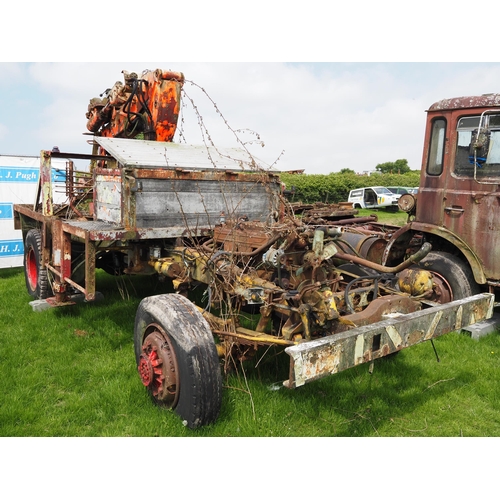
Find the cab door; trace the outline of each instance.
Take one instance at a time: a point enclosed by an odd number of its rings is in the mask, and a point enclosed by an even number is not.
[[[417,203],[417,208],[415,220],[418,222],[426,223],[437,226],[442,226],[444,213],[445,197],[444,193],[449,161],[449,156],[447,136],[448,132],[448,120],[443,116],[438,116],[433,118],[429,119],[426,131],[424,146],[422,171]]]
[[[454,112],[456,126],[451,133],[450,169],[449,174],[445,176],[442,213],[442,225],[463,240],[478,257],[481,262],[487,278],[496,280],[500,280],[500,115],[484,115],[481,119],[481,113],[474,109],[474,115],[460,116],[459,111]],[[487,142],[481,150],[475,147],[479,124],[486,126],[487,131],[483,137]]]

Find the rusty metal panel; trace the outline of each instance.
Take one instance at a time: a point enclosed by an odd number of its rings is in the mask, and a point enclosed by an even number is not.
[[[85,293],[86,300],[90,301],[95,299],[96,290],[95,289],[95,268],[96,246],[94,242],[90,241],[88,235],[85,241],[85,284],[86,288]]]
[[[249,228],[244,231],[239,230],[239,226],[233,227],[225,225],[214,228],[214,241],[224,244],[223,245],[224,250],[230,252],[252,252],[257,249],[268,243],[270,238],[262,229],[262,226],[246,226]]]
[[[51,264],[59,269],[63,264],[64,257],[63,254],[63,238],[62,223],[61,219],[56,218],[52,222],[52,260]]]
[[[468,184],[472,184],[469,179],[449,178],[447,182],[447,188],[444,195],[445,203],[443,210],[443,227],[459,236],[464,243],[459,247],[465,252],[461,247],[466,246],[471,248],[480,261],[487,279],[500,280],[500,193],[494,190],[497,186],[477,186],[473,189],[468,189]]]
[[[481,96],[467,96],[454,98],[444,99],[433,104],[428,111],[433,111],[455,109],[460,109],[497,107],[500,106],[500,94],[485,94]]]
[[[95,137],[96,142],[101,146],[111,155],[116,158],[123,167],[144,167],[148,168],[155,167],[177,169],[214,169],[257,170],[257,166],[254,159],[243,149],[237,148],[219,148],[153,141],[102,137]]]
[[[416,208],[416,220],[423,221],[440,226],[443,224],[443,209],[444,203],[443,196],[444,188],[427,187],[427,183],[419,188],[418,200]],[[434,177],[427,176],[426,179],[430,179],[436,185],[436,178]]]
[[[52,171],[51,166],[51,153],[48,151],[41,151],[40,164],[40,174],[39,181],[41,189],[42,197],[42,212],[44,216],[53,216],[53,209],[52,188],[51,175]]]
[[[95,208],[96,220],[117,224],[131,230],[166,228],[176,227],[195,231],[199,228],[212,228],[223,219],[245,217],[251,220],[265,221],[278,216],[278,198],[281,187],[277,176],[261,172],[246,152],[238,149],[224,150],[159,142],[95,137],[98,143],[117,159],[122,168],[108,171],[101,169],[96,171]]]
[[[475,251],[481,262],[487,278],[500,281],[500,196],[499,192],[487,193],[476,193],[472,195],[472,202],[466,199],[464,203],[460,204],[460,208],[465,208],[465,212],[454,210],[445,210],[445,226],[463,238]]]
[[[122,180],[120,171],[111,171],[106,173],[96,173],[94,206],[97,220],[122,224]]]
[[[356,328],[346,332],[292,346],[285,349],[292,359],[290,374],[290,379],[284,383],[287,387],[294,388],[324,377],[373,360],[450,332],[455,331],[492,317],[495,295],[485,293],[437,306],[410,314],[384,320],[377,323]]]
[[[91,241],[116,241],[164,239],[170,239],[185,236],[204,236],[208,235],[207,231],[202,228],[197,228],[188,232],[184,226],[156,228],[152,228],[126,229],[121,225],[100,221],[88,221],[70,220],[63,223],[64,230],[69,233],[83,239],[87,238]]]

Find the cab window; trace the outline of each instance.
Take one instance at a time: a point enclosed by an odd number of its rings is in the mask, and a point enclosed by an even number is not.
[[[446,132],[446,120],[443,118],[439,118],[434,120],[432,124],[431,139],[427,164],[427,175],[439,175],[442,173],[443,169],[444,149]]]
[[[457,176],[466,177],[474,177],[474,171],[475,169],[477,178],[492,177],[496,177],[500,176],[500,115],[490,115],[484,114],[480,129],[486,132],[484,141],[485,145],[479,153],[474,154],[474,148],[470,146],[474,141],[480,125],[480,116],[470,116],[460,118],[457,125],[457,144],[456,149],[454,171]]]

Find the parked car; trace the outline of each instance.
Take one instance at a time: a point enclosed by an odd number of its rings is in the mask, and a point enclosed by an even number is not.
[[[353,208],[374,208],[391,207],[397,210],[398,209],[397,202],[401,194],[393,194],[388,188],[380,186],[376,186],[372,187],[368,187],[351,190],[347,201],[353,204]]]

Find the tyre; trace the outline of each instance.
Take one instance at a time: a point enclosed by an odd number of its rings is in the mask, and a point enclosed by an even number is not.
[[[136,362],[141,380],[156,404],[173,409],[188,427],[192,429],[214,422],[219,416],[222,400],[222,377],[216,347],[210,327],[191,301],[183,296],[175,294],[163,294],[142,299],[136,314],[134,333],[134,343]]]
[[[29,294],[36,299],[44,299],[48,297],[50,288],[49,283],[47,269],[42,266],[42,239],[40,230],[36,229],[30,229],[26,235],[24,243],[24,269],[26,286]]]
[[[429,271],[432,275],[433,287],[433,296],[429,299],[439,303],[444,303],[465,298],[476,294],[480,292],[479,286],[474,280],[471,269],[459,258],[449,253],[437,251],[431,251],[417,266],[418,268]]]

